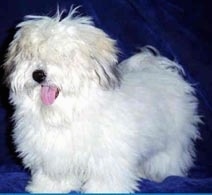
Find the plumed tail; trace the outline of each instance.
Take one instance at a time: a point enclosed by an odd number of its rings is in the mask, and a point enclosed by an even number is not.
[[[185,73],[181,65],[174,61],[170,60],[167,58],[160,55],[159,51],[155,48],[151,46],[147,45],[147,46],[141,48],[139,53],[136,54],[120,63],[119,65],[120,69],[124,71],[124,72],[133,71],[142,71],[146,69],[159,70],[164,70],[179,73],[177,74],[185,75]]]

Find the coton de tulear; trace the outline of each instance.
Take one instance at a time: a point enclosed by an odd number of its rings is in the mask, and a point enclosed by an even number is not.
[[[19,154],[26,168],[30,168],[32,177],[26,189],[30,192],[68,192],[72,191],[91,192],[133,192],[138,189],[138,179],[143,178],[160,181],[170,175],[185,176],[192,165],[195,154],[193,141],[199,137],[197,128],[200,118],[197,113],[197,101],[194,88],[182,77],[182,68],[176,63],[159,55],[152,47],[144,47],[141,52],[117,65],[117,43],[101,30],[95,27],[89,17],[76,17],[73,11],[62,19],[59,11],[54,17],[40,16],[27,16],[26,20],[18,25],[18,30],[10,44],[4,65],[10,90],[9,100],[15,107],[13,118],[15,122],[13,137]]]

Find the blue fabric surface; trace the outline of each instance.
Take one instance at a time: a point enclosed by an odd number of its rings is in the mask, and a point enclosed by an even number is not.
[[[24,0],[9,0],[0,2],[0,59],[2,64],[4,58],[5,50],[11,40],[14,33],[14,26],[22,20],[23,16],[29,14],[54,15],[57,5],[62,9],[69,9],[73,3],[75,6],[82,5],[79,10],[82,15],[87,15],[92,16],[97,27],[102,29],[109,34],[112,38],[117,40],[118,45],[122,52],[119,57],[120,61],[135,53],[137,49],[145,45],[153,45],[164,55],[179,62],[184,68],[187,74],[186,79],[196,85],[197,95],[200,101],[199,111],[203,118],[204,123],[199,127],[203,139],[196,142],[197,158],[194,166],[187,177],[181,177],[171,176],[167,178],[162,182],[158,183],[148,180],[140,180],[140,192],[212,192],[212,91],[212,62],[211,58],[212,54],[212,30],[211,26],[212,22],[211,5],[210,0],[195,1],[189,0],[85,0],[38,0],[34,1]],[[11,137],[11,131],[12,125],[9,119],[13,110],[8,103],[8,92],[1,79],[0,92],[0,192],[24,192],[25,185],[29,179],[29,173],[23,169],[19,159],[17,159]],[[3,78],[3,70],[0,68],[0,77]]]

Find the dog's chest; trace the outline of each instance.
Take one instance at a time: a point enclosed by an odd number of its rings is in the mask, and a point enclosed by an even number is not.
[[[96,145],[98,144],[99,137],[97,132],[94,132],[94,129],[89,128],[89,124],[83,120],[81,123],[78,123],[70,125],[68,129],[63,126],[62,125],[60,129],[52,127],[47,129],[40,129],[33,137],[30,141],[32,147],[28,147],[28,153],[33,154],[44,168],[48,167],[48,170],[52,170],[60,172],[68,172],[73,170],[71,169],[83,169],[83,167],[87,167],[90,159],[94,157],[97,149]],[[35,151],[29,151],[33,149]],[[47,128],[43,126],[42,128]]]

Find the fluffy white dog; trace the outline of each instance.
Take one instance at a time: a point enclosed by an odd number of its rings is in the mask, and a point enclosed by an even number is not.
[[[10,86],[10,101],[15,107],[14,119],[15,125],[13,137],[19,153],[23,160],[25,167],[31,170],[32,178],[26,189],[30,192],[68,192],[72,191],[91,192],[132,192],[138,189],[138,179],[145,178],[160,181],[170,175],[184,176],[193,163],[194,151],[193,141],[199,136],[197,126],[200,119],[197,113],[197,100],[194,95],[194,88],[186,82],[181,75],[182,69],[174,62],[152,52],[147,48],[118,65],[117,64],[117,49],[113,40],[101,30],[95,27],[89,17],[73,17],[74,10],[62,20],[59,12],[55,17],[35,16],[28,16],[26,20],[18,25],[19,29],[9,47],[8,53],[4,67],[8,75],[7,80]]]

